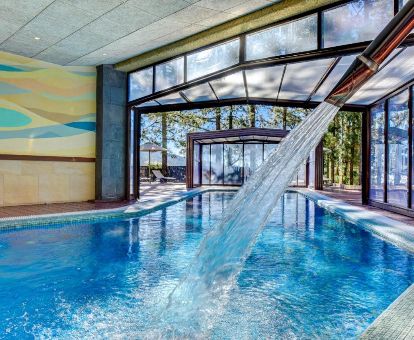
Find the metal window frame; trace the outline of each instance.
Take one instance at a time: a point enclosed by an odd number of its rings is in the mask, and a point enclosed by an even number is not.
[[[127,100],[128,106],[137,106],[142,103],[162,97],[175,92],[184,90],[191,87],[220,78],[235,72],[262,67],[268,67],[277,65],[310,60],[333,57],[337,57],[362,52],[369,45],[370,41],[361,42],[350,44],[325,48],[323,46],[323,12],[340,7],[352,2],[354,0],[346,0],[328,5],[297,15],[276,22],[232,37],[228,38],[222,40],[185,53],[179,54],[169,58],[164,59],[156,63],[136,69],[127,73],[128,80],[130,74],[151,67],[153,68],[153,90],[152,94],[131,101]],[[307,51],[270,57],[261,59],[246,61],[246,38],[247,36],[267,29],[299,20],[312,15],[317,15],[317,50]],[[188,55],[203,51],[229,42],[239,38],[239,62],[234,65],[198,78],[188,81],[187,76],[188,70],[188,63],[187,59]],[[184,82],[177,85],[161,91],[155,92],[156,84],[156,66],[181,57],[184,57]],[[403,46],[414,45],[414,33],[406,39]],[[388,0],[394,2],[394,15],[399,7],[399,0]],[[320,87],[329,74],[323,79],[322,77],[319,86]],[[128,88],[127,94],[130,92]]]
[[[362,165],[362,171],[365,177],[366,188],[363,192],[363,202],[376,207],[411,217],[414,217],[414,203],[412,197],[413,193],[414,167],[413,161],[414,145],[414,134],[413,130],[414,124],[414,107],[413,102],[414,98],[414,79],[401,86],[384,97],[381,102],[376,102],[369,106],[367,113],[368,117],[365,124],[368,137],[362,141],[363,150],[368,150],[368,155]],[[388,202],[388,166],[389,140],[388,136],[389,124],[389,103],[390,99],[404,92],[408,90],[408,147],[407,196],[407,202],[405,207]],[[384,196],[382,202],[373,200],[369,197],[371,170],[371,161],[370,152],[372,144],[371,129],[371,119],[372,109],[378,105],[384,105],[384,126],[383,130],[384,144]]]

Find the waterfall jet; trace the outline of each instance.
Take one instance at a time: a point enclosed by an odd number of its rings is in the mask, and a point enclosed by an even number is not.
[[[201,243],[198,253],[185,276],[169,296],[168,306],[163,312],[157,326],[176,336],[205,337],[224,308],[230,291],[254,245],[257,237],[268,220],[272,211],[299,168],[319,142],[338,111],[355,92],[378,71],[379,67],[395,48],[397,48],[414,27],[414,0],[410,0],[360,56],[356,59],[342,78],[323,102],[294,129],[287,136],[254,174],[240,189],[228,206],[222,220],[205,237]]]

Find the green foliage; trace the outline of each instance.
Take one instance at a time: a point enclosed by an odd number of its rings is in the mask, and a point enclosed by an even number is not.
[[[353,112],[340,111],[330,125],[327,132],[324,137],[324,177],[329,178],[332,182],[336,183],[356,185],[359,184],[360,158],[361,154],[360,150],[361,146],[361,114]]]
[[[199,110],[177,111],[165,113],[154,113],[142,115],[141,125],[142,143],[151,142],[162,146],[167,140],[169,150],[172,146],[177,154],[185,157],[186,147],[186,138],[188,133],[199,131],[208,131],[220,129],[233,129],[255,127],[264,128],[293,129],[310,111],[309,109],[293,108],[262,105],[235,105],[219,108],[208,108]],[[361,128],[361,114],[341,111],[330,125],[328,131],[324,137],[324,176],[336,183],[351,184],[359,184]],[[166,125],[162,126],[162,118],[163,114],[166,120]]]

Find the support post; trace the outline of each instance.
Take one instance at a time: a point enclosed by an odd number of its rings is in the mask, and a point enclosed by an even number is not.
[[[370,110],[366,110],[365,112],[362,112],[361,140],[361,193],[362,197],[361,198],[362,204],[367,205],[369,200],[370,180],[370,145],[371,141],[370,134]]]

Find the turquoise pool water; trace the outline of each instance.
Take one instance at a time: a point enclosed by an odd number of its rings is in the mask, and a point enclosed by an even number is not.
[[[138,218],[87,224],[78,224],[0,232],[0,337],[11,338],[53,337],[68,338],[151,338],[168,334],[159,323],[159,316],[165,305],[167,297],[186,271],[204,234],[216,224],[231,197],[232,193],[206,193]],[[208,320],[194,337],[221,339],[248,339],[252,338],[299,339],[338,339],[355,338],[401,293],[414,281],[414,256],[327,212],[299,194],[287,192],[276,206],[271,220],[261,234],[239,277],[227,303],[223,305],[214,318]],[[181,325],[173,325],[177,330]]]

